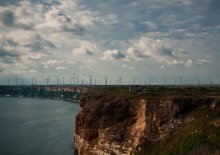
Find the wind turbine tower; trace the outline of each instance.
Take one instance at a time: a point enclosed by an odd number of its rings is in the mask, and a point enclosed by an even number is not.
[[[79,83],[79,77],[75,77],[77,85],[78,87]]]
[[[119,85],[122,85],[122,76],[118,76],[118,79]]]
[[[16,81],[16,85],[18,85],[18,77],[16,75],[15,83]]]
[[[181,76],[179,77],[180,85],[184,84],[182,83],[183,81],[183,76]]]
[[[149,74],[149,85],[153,84],[153,79]]]
[[[209,77],[209,85],[212,86],[213,82],[212,77]]]
[[[95,80],[95,86],[97,82],[96,78],[95,77],[94,82]]]
[[[81,84],[84,85],[84,79],[81,79]]]
[[[58,87],[59,79],[59,78],[56,74],[56,79],[57,85]]]
[[[136,81],[138,78],[134,76],[136,75],[133,75],[133,85],[137,84],[136,83]]]
[[[37,84],[37,78],[34,78],[35,84],[36,86]]]
[[[167,76],[162,76],[163,80],[163,85],[166,85]]]
[[[32,79],[32,87],[34,84],[34,78],[32,77],[31,81]]]
[[[90,87],[92,84],[93,76],[88,74],[90,83]]]
[[[104,76],[105,85],[108,85],[108,77],[106,76]]]
[[[51,84],[50,83],[50,77],[48,75],[48,78],[46,80],[47,85]]]
[[[199,87],[200,85],[200,80],[197,74],[195,78],[195,84],[196,82]]]
[[[72,79],[72,85],[75,85],[74,79],[75,79],[74,75],[71,79]]]

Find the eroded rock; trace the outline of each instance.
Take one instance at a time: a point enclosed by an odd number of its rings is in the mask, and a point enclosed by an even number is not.
[[[193,118],[187,117],[187,114],[198,107],[206,103],[206,99],[202,100],[198,99],[194,100],[190,98],[163,98],[157,97],[153,98],[149,98],[141,96],[129,99],[128,94],[110,94],[103,92],[93,92],[85,95],[81,100],[81,110],[76,118],[76,125],[74,138],[75,142],[75,146],[78,150],[78,154],[84,155],[89,154],[93,154],[97,155],[102,154],[110,154],[123,155],[132,154],[134,150],[141,149],[137,147],[144,141],[161,141],[168,138],[173,134],[188,120],[193,120]]]

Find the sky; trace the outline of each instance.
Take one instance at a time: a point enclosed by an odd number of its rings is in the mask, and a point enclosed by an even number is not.
[[[171,84],[182,79],[182,83],[197,83],[198,81],[202,83],[220,83],[220,11],[220,0],[214,0],[113,0],[109,1],[87,0],[31,0],[27,1],[23,0],[0,0],[0,84],[8,84],[8,78],[10,84],[15,84],[16,76],[20,84],[23,79],[24,84],[31,84],[31,79],[36,78],[38,84],[45,84],[46,78],[50,76],[50,83],[56,83],[56,77],[64,78],[66,83],[74,82],[72,77],[78,77],[80,82],[83,78],[85,83],[89,83],[89,75],[93,76],[93,80],[96,80],[97,84],[104,84],[104,76],[108,77],[108,84],[118,84],[119,78],[117,77],[122,77],[122,84],[132,83],[135,76],[135,84],[143,84],[147,83],[162,84],[166,78],[166,84]]]

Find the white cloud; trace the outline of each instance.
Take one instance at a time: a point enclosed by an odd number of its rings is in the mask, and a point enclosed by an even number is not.
[[[81,41],[80,43],[80,47],[73,49],[73,53],[75,56],[82,55],[89,55],[89,56],[94,54],[97,50],[97,49],[96,45],[90,42],[86,41]]]
[[[49,59],[51,60],[48,60],[44,62],[41,63],[46,66],[58,65],[63,63],[63,61],[54,59]]]
[[[59,3],[61,4],[60,8],[64,10],[67,9],[67,10],[72,8],[73,9],[77,7],[77,0],[64,0],[66,1],[60,0]]]
[[[182,55],[180,58],[180,54],[178,49],[175,49],[171,47],[171,41],[164,40],[154,39],[147,37],[144,36],[139,39],[134,41],[128,49],[127,52],[127,58],[131,60],[142,60],[147,58],[151,58],[160,63],[168,65],[177,64],[182,64],[186,63],[185,57]]]
[[[41,53],[34,53],[30,55],[29,58],[35,60],[39,60],[45,56],[47,56],[45,54]]]
[[[38,71],[34,69],[32,69],[27,72],[33,73],[37,73]]]
[[[43,22],[42,21],[43,15],[46,10],[46,6],[43,6],[45,5],[39,3],[35,4],[28,1],[20,1],[20,5],[16,6],[14,10],[15,16],[16,16],[16,20],[20,26],[21,25],[26,26],[26,28],[31,27],[29,26],[35,25],[35,23]]]
[[[210,61],[208,57],[204,57],[209,50],[212,57],[212,62],[218,65],[218,45],[219,22],[215,20],[212,24],[206,21],[217,16],[215,10],[213,12],[212,5],[215,3],[208,5],[206,1],[197,4],[191,0],[159,0],[137,1],[125,4],[120,2],[100,2],[96,4],[92,1],[66,0],[32,1],[22,0],[20,1],[2,1],[5,5],[0,6],[0,72],[9,75],[15,73],[29,73],[34,70],[39,71],[35,74],[42,77],[46,74],[52,74],[65,68],[71,68],[78,76],[92,72],[98,76],[107,72],[111,72],[113,76],[121,74],[130,74],[131,69],[138,68],[137,74],[143,75],[154,67],[154,69],[151,74],[157,75],[162,74],[164,68],[173,75],[178,73],[180,68],[190,74],[194,68],[182,68],[183,66],[188,67],[205,64],[207,64],[206,68],[201,66],[197,73],[205,74],[213,69]],[[71,72],[65,72],[66,76],[70,76]],[[205,10],[209,14],[204,14]],[[193,18],[188,18],[190,14]],[[174,65],[169,67],[166,65]],[[176,13],[181,11],[181,14]]]
[[[47,58],[46,56],[50,55],[49,59],[52,57],[55,58],[62,56],[58,53],[54,53],[59,50],[60,51],[71,51],[76,42],[79,42],[89,30],[93,26],[95,18],[94,16],[94,12],[80,6],[76,0],[69,0],[61,1],[61,0],[56,3],[52,1],[48,1],[48,6],[40,2],[33,3],[29,1],[19,1],[18,4],[0,6],[0,33],[1,31],[0,39],[0,43],[5,42],[3,45],[6,51],[10,51],[11,59],[8,58],[3,61],[5,63],[17,63],[13,67],[19,66],[19,70],[23,66],[38,66],[37,61],[32,60],[39,60],[43,58]],[[52,60],[46,60],[42,63],[46,68],[51,65],[55,65],[61,64],[61,62]],[[94,50],[95,52],[96,47],[95,45],[87,44],[86,50],[89,54],[88,49]],[[10,68],[9,64],[5,64],[9,67],[5,67]],[[77,37],[80,35],[80,39]]]
[[[88,29],[93,26],[95,18],[93,16],[93,12],[92,12],[88,10],[79,10],[76,1],[71,1],[67,0],[69,1],[60,1],[60,5],[55,6],[51,8],[46,12],[44,13],[44,17],[41,22],[37,23],[35,27],[37,30],[46,31],[58,32],[67,31],[73,32],[76,34],[83,33],[84,29]]]
[[[56,70],[63,70],[68,68],[62,66],[58,66],[57,68],[56,66]]]
[[[117,50],[108,50],[104,52],[102,58],[101,56],[101,60],[118,60],[126,58],[125,57],[125,55]]]
[[[198,59],[196,62],[197,65],[207,64],[210,63],[210,60],[206,59]]]
[[[21,46],[27,45],[32,43],[36,38],[37,40],[37,36],[35,32],[31,31],[24,30],[20,29],[16,29],[18,30],[10,31],[7,33],[7,38],[9,38],[13,40],[14,42]]]
[[[111,14],[113,13],[105,15],[104,15],[96,17],[96,21],[97,21],[103,24],[108,25],[117,24],[119,22],[118,19],[117,15],[115,14]]]
[[[83,70],[86,68],[84,66],[80,66],[80,69]]]
[[[65,17],[64,16],[60,16],[58,15],[60,12],[60,10],[56,9],[52,9],[45,13],[45,18],[42,23],[37,24],[36,27],[37,30],[46,29],[51,30],[49,31],[54,30],[61,31],[63,27],[62,26],[66,25],[63,23],[67,22]]]
[[[192,66],[193,63],[191,59],[189,59],[185,64],[186,67],[188,67]]]
[[[167,1],[161,0],[154,0],[154,2],[165,4],[172,5],[190,5],[192,2],[192,0],[165,0]]]
[[[68,60],[67,63],[70,64],[76,64],[77,62],[76,61]]]
[[[170,0],[170,1],[178,4],[189,5],[192,3],[192,0]]]
[[[128,64],[123,64],[122,67],[125,68],[132,69],[130,70],[136,69],[134,67],[130,66],[126,65]]]
[[[157,29],[157,25],[153,22],[149,21],[145,21],[143,22],[146,27],[151,30],[153,30]]]

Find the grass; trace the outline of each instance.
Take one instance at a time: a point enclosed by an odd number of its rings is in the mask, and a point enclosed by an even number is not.
[[[140,147],[142,149],[136,149],[135,154],[141,155],[150,154],[154,155],[158,154],[169,155],[185,155],[189,154],[196,155],[201,155],[218,154],[220,149],[220,126],[215,126],[212,124],[213,120],[219,120],[220,116],[220,108],[219,104],[218,107],[214,110],[213,111],[209,109],[209,105],[205,105],[205,106],[195,110],[190,115],[196,118],[192,121],[184,124],[181,129],[180,128],[174,136],[174,134],[169,138],[163,141],[153,142],[146,140],[144,141]]]
[[[179,128],[169,138],[162,141],[150,141],[146,139],[142,139],[142,143],[134,150],[134,154],[143,155],[176,155],[195,154],[193,155],[202,154],[214,154],[220,150],[220,127],[216,127],[210,123],[215,120],[220,118],[220,99],[218,99],[220,96],[220,88],[209,87],[195,88],[197,87],[185,88],[171,88],[159,87],[139,88],[133,87],[130,92],[126,87],[115,89],[111,88],[103,88],[90,90],[90,94],[93,90],[95,95],[99,91],[101,92],[97,94],[104,94],[106,99],[106,94],[112,98],[116,97],[115,99],[120,101],[126,98],[128,100],[138,100],[142,98],[149,100],[154,99],[163,99],[171,98],[175,102],[179,104],[184,104],[185,108],[180,115],[189,116],[195,118],[190,122],[186,122]],[[210,104],[214,102],[216,100],[217,107],[214,111],[210,110]],[[100,125],[106,124],[103,121]]]

